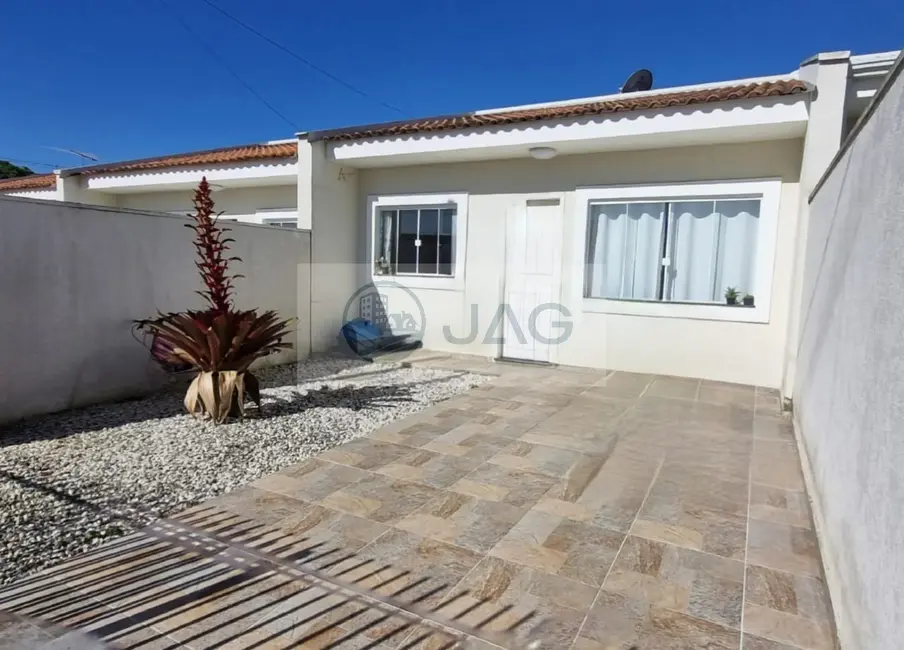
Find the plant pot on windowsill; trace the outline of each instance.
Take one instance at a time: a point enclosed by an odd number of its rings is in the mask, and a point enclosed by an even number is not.
[[[746,294],[742,299],[742,303],[744,306],[753,307],[754,305],[754,296],[749,294]]]
[[[724,295],[727,305],[737,305],[738,291],[733,287],[728,287],[725,291]]]

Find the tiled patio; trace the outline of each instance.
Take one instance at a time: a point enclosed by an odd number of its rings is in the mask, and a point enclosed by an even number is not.
[[[190,552],[161,539],[161,531],[136,534],[0,591],[0,609],[45,620],[39,623],[0,613],[0,649],[27,636],[47,641],[65,631],[50,624],[91,630],[118,648],[451,648],[458,632],[478,626],[488,639],[469,648],[524,647],[527,639],[543,638],[543,648],[667,650],[671,649],[818,650],[834,648],[832,622],[795,443],[774,391],[695,380],[499,364],[424,354],[415,362],[499,374],[492,382],[209,503],[179,518],[270,553],[389,595],[402,593],[418,606],[413,617],[390,602],[387,609],[359,607],[321,583],[265,565],[249,572],[219,559],[226,544]],[[416,623],[425,611],[463,626],[430,635]],[[239,520],[266,525],[266,535],[242,530]]]

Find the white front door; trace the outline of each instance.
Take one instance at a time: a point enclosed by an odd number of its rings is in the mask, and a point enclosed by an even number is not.
[[[502,353],[503,358],[545,362],[553,361],[552,347],[549,341],[554,335],[551,324],[561,315],[547,306],[558,304],[560,295],[560,277],[563,219],[563,206],[560,198],[531,200],[510,211],[507,222],[504,322]]]

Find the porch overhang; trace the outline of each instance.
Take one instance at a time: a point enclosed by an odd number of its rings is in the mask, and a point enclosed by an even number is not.
[[[165,169],[84,175],[82,183],[85,189],[114,194],[179,190],[195,188],[203,176],[208,182],[226,188],[283,185],[297,184],[298,172],[297,160],[277,161],[264,163],[236,165],[236,164]]]
[[[634,149],[644,149],[795,138],[804,136],[808,119],[808,93],[783,96],[740,100],[699,105],[520,123],[507,125],[357,139],[326,140],[328,157],[335,162],[361,168],[433,163],[519,158],[528,157],[530,148],[538,146],[551,147],[560,155]]]

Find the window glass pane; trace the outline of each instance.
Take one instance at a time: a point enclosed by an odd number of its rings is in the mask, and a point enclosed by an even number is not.
[[[440,233],[444,235],[453,235],[453,223],[456,213],[456,209],[443,209],[440,211],[441,215],[441,220]]]
[[[395,230],[397,219],[397,210],[381,210],[378,216],[378,220],[375,225],[374,252],[375,272],[382,274],[391,274],[394,268],[393,264],[395,255]]]
[[[419,250],[418,273],[425,274],[438,274],[438,245],[439,209],[421,209],[420,214],[420,239],[421,243]]]
[[[735,287],[741,296],[746,293],[754,293],[755,266],[759,221],[760,200],[756,199],[744,200],[716,201],[715,210],[720,216],[719,260],[716,270],[717,283],[720,290],[715,298],[722,301],[725,288],[729,286]]]
[[[718,249],[718,216],[715,212],[713,201],[684,201],[672,203],[670,217],[671,263],[668,272],[670,288],[666,298],[677,301],[708,302],[716,301],[721,294],[715,274]]]
[[[662,232],[665,203],[636,203],[632,204],[591,204],[587,257],[586,295],[590,297],[633,299],[656,299],[661,261]]]
[[[670,300],[701,302],[723,302],[726,288],[733,287],[740,293],[753,292],[757,233],[759,218],[759,199],[746,200],[692,201],[673,203],[671,207],[670,230],[672,264],[669,270],[670,288],[668,295]]]
[[[397,244],[397,272],[402,273],[416,273],[418,252],[416,244],[418,229],[418,210],[399,210],[399,222]]]
[[[454,248],[453,239],[453,221],[456,213],[456,209],[444,209],[440,211],[440,233],[438,237],[438,272],[443,275],[453,275]]]

